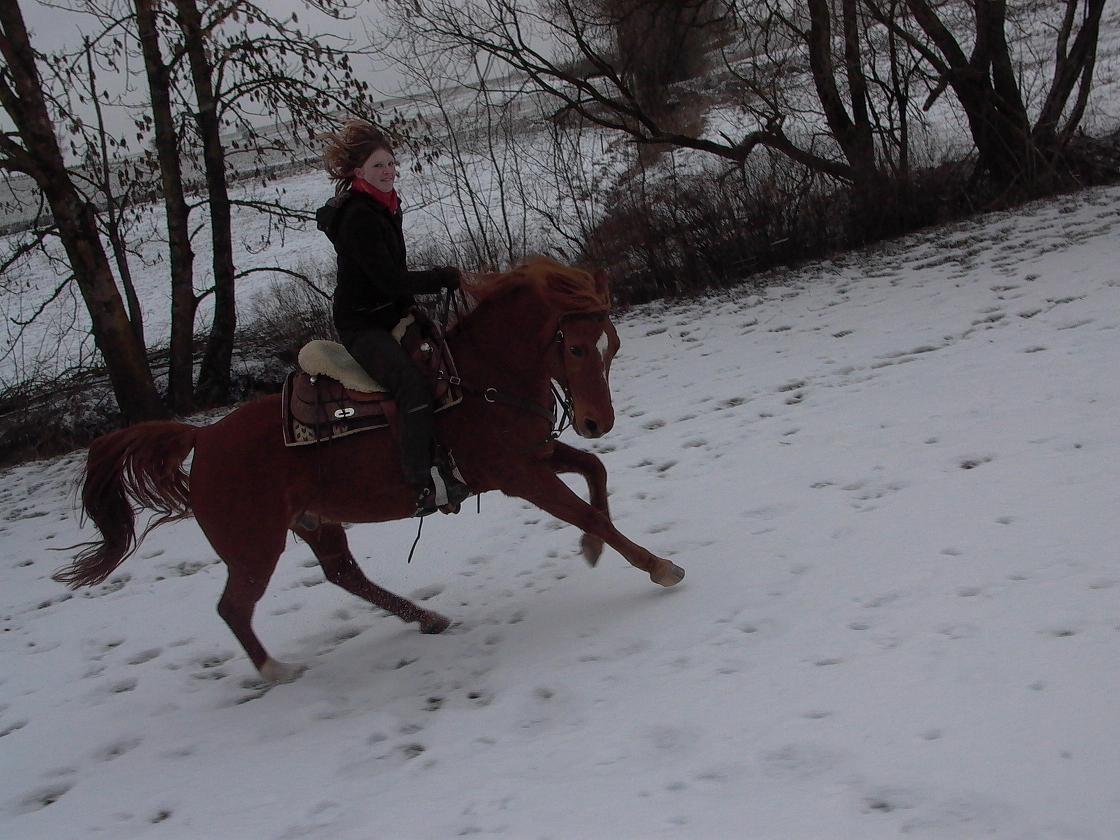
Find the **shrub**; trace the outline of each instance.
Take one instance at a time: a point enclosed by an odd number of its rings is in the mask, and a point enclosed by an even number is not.
[[[123,421],[115,403],[106,372],[102,368],[76,372],[51,381],[29,380],[0,394],[0,467],[37,458],[52,457],[87,445],[96,437],[120,427]]]
[[[891,237],[922,227],[960,217],[974,210],[966,178],[967,162],[941,164],[906,180],[885,178],[872,192],[858,196],[772,157],[762,170],[707,171],[685,177],[667,177],[655,182],[641,176],[617,190],[612,207],[586,243],[582,260],[608,268],[616,300],[622,304],[642,303],[662,297],[675,297],[738,284],[751,275]]]
[[[301,264],[296,272],[306,278],[284,277],[273,282],[268,290],[260,292],[252,299],[245,325],[239,331],[238,343],[244,355],[251,355],[261,359],[276,359],[288,365],[294,365],[300,348],[309,341],[315,339],[338,340],[333,324],[330,295],[334,287],[334,268],[321,265]]]

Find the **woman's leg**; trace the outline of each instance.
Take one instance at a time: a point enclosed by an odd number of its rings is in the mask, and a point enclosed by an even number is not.
[[[343,336],[344,344],[355,359],[369,374],[392,394],[398,406],[401,431],[400,438],[402,467],[405,479],[419,488],[426,488],[431,481],[433,422],[432,392],[428,383],[400,345],[387,330],[371,329]]]

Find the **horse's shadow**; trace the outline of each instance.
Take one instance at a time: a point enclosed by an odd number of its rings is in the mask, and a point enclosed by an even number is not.
[[[480,610],[459,615],[441,635],[427,638],[406,625],[386,632],[381,621],[370,622],[357,632],[319,633],[290,652],[309,669],[300,682],[315,681],[317,672],[335,688],[355,691],[367,686],[372,675],[382,678],[404,670],[447,671],[452,682],[456,671],[476,672],[493,670],[481,664],[499,654],[503,667],[517,669],[522,661],[527,664],[564,656],[564,646],[571,646],[572,655],[587,654],[573,644],[572,625],[586,627],[586,633],[610,635],[613,629],[627,624],[632,616],[646,614],[650,605],[674,591],[684,591],[680,587],[669,590],[643,588],[606,594],[594,601],[582,601],[576,610],[556,599],[534,604],[528,601],[510,603],[518,615],[525,614],[515,624]],[[532,643],[507,645],[508,637],[520,634],[531,637]],[[323,648],[323,636],[339,638],[336,644]],[[339,664],[338,651],[345,645],[345,665]],[[352,666],[354,660],[370,662],[369,668]],[[392,618],[390,613],[381,613],[380,618]]]

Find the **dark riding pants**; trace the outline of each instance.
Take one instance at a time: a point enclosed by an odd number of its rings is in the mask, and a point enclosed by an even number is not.
[[[429,384],[401,346],[388,331],[381,329],[360,330],[341,334],[343,344],[363,369],[392,394],[398,406],[401,435],[401,461],[405,479],[414,485],[422,487],[429,485],[432,462],[432,448],[434,418],[433,397]]]

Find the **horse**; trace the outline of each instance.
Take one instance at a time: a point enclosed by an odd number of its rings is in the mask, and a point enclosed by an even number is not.
[[[144,537],[157,525],[193,517],[229,573],[217,609],[264,680],[273,683],[295,680],[305,667],[272,659],[251,627],[255,606],[265,592],[291,531],[310,546],[328,581],[430,634],[442,633],[451,620],[372,583],[360,569],[348,546],[343,523],[372,523],[412,517],[415,492],[404,480],[395,441],[386,431],[370,431],[302,447],[284,446],[280,395],[269,395],[243,404],[212,425],[198,426],[176,421],[151,421],[114,431],[92,441],[81,477],[81,509],[101,538],[74,547],[82,551],[53,578],[74,588],[99,584],[136,551]],[[609,518],[606,468],[596,455],[558,441],[553,431],[555,381],[567,397],[573,428],[582,438],[595,439],[611,431],[615,420],[609,385],[610,365],[621,343],[610,317],[609,287],[605,277],[539,257],[504,273],[477,275],[456,300],[462,314],[446,331],[445,341],[456,363],[464,398],[458,406],[436,414],[436,438],[452,455],[473,494],[497,490],[526,501],[581,530],[582,555],[594,567],[606,543],[662,587],[672,587],[683,579],[685,570],[623,536]],[[573,473],[587,481],[588,502],[570,488],[559,476]],[[135,514],[145,508],[153,512],[146,529],[137,536]],[[189,475],[183,464],[193,450]]]

